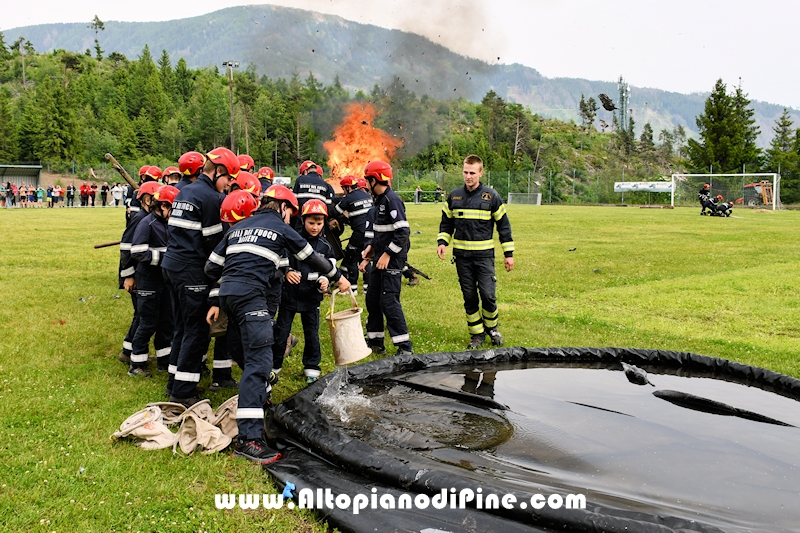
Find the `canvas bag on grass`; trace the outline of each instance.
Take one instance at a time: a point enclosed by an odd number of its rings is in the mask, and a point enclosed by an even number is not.
[[[238,429],[236,417],[235,415],[238,404],[238,395],[237,395],[230,398],[220,405],[214,414],[215,418],[214,419],[213,424],[219,428],[224,434],[232,439],[238,435]]]
[[[220,429],[193,413],[188,413],[183,416],[183,421],[174,441],[173,448],[173,453],[177,454],[177,447],[180,446],[182,452],[188,455],[199,449],[205,454],[209,454],[220,451],[228,447],[231,443],[232,439],[223,433]]]
[[[151,406],[135,413],[126,419],[120,426],[120,430],[111,435],[111,439],[115,441],[124,438],[133,438],[138,446],[146,450],[154,450],[167,448],[175,442],[175,436],[163,422],[161,409],[155,406]]]
[[[179,425],[181,420],[181,416],[187,408],[182,404],[171,402],[154,402],[147,404],[147,407],[157,407],[161,409],[163,423],[168,426],[175,425]]]

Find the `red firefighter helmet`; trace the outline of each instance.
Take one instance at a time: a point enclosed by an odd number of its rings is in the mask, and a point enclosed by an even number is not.
[[[180,174],[180,171],[178,167],[174,166],[169,166],[164,169],[162,175],[165,176],[173,174]]]
[[[237,156],[240,164],[240,169],[244,171],[250,172],[254,169],[255,165],[253,158],[247,154],[241,154]]]
[[[250,216],[258,207],[258,203],[255,197],[247,191],[241,190],[236,190],[227,195],[222,202],[220,210],[220,219],[225,222],[233,224]]]
[[[304,217],[310,215],[322,215],[328,218],[328,210],[326,204],[320,200],[316,199],[312,199],[305,202],[303,206],[301,216]]]
[[[717,195],[717,197],[715,197],[719,200],[722,200],[723,198],[723,196],[721,195]]]
[[[389,164],[382,161],[372,161],[366,165],[364,172],[364,177],[369,178],[371,177],[382,183],[389,183],[393,176],[391,167]]]
[[[261,184],[257,177],[246,171],[241,171],[234,182],[231,185],[235,184],[240,189],[248,192],[257,197],[261,195],[262,189]]]
[[[170,185],[163,185],[154,193],[154,199],[158,202],[164,202],[172,204],[180,191],[175,187]]]
[[[197,175],[201,171],[206,160],[204,155],[195,151],[192,151],[185,153],[179,158],[178,163],[180,173],[186,176],[192,176]]]
[[[147,170],[145,176],[157,182],[162,176],[162,171],[159,167],[155,166],[150,166]]]
[[[366,179],[362,177],[358,178],[357,177],[357,182],[358,188],[366,189],[368,186]]]
[[[241,170],[239,161],[236,155],[230,150],[224,147],[218,147],[207,153],[208,158],[216,165],[221,165],[225,167],[231,179],[235,179]]]
[[[321,177],[323,176],[323,170],[321,166],[319,165],[315,165],[316,169],[316,173]]]
[[[298,213],[299,209],[298,201],[293,192],[283,185],[276,184],[269,187],[263,196],[286,202],[292,207],[292,216],[294,216]]]
[[[141,185],[137,192],[137,199],[141,199],[143,195],[153,195],[163,186],[159,183],[154,181],[147,181]]]
[[[258,170],[257,177],[260,179],[267,179],[271,181],[273,180],[274,176],[274,171],[269,167],[262,167]]]
[[[150,165],[145,165],[141,167],[140,167],[138,175],[141,177],[141,176],[145,175]]]
[[[309,168],[316,165],[313,161],[309,160],[307,160],[302,163],[301,164],[299,168],[299,172],[301,175],[305,173]]]
[[[347,175],[341,179],[339,183],[341,187],[352,187],[356,186],[356,179],[355,177],[351,175]]]
[[[704,190],[705,189],[709,189],[710,188],[710,184],[707,183],[703,185]]]

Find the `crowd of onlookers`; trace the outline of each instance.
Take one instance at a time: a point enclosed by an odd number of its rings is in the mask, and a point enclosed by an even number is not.
[[[77,188],[72,182],[66,187],[57,184],[45,187],[30,185],[23,182],[20,186],[7,180],[6,184],[0,182],[0,207],[9,208],[46,207],[50,208],[61,207],[72,207],[119,206],[123,205],[128,186],[116,183],[110,186],[106,181],[102,185],[83,183]]]

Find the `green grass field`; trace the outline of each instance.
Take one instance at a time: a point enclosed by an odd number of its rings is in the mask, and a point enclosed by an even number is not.
[[[117,357],[132,312],[128,295],[116,289],[117,247],[94,250],[91,245],[119,239],[124,225],[122,209],[37,209],[0,211],[0,444],[0,531],[321,531],[327,528],[306,511],[218,511],[214,505],[215,492],[275,492],[275,488],[259,468],[225,454],[175,456],[168,450],[147,453],[126,442],[110,443],[109,436],[125,418],[151,401],[161,401],[166,378],[162,373],[149,380],[129,378]],[[511,346],[611,346],[667,349],[727,358],[800,377],[797,353],[800,326],[797,291],[800,244],[796,236],[800,213],[738,210],[728,219],[700,217],[697,209],[658,210],[629,207],[508,206],[517,249],[514,272],[499,271],[500,328]],[[440,210],[434,205],[407,206],[413,235],[410,262],[434,278],[403,291],[402,299],[417,353],[462,350],[469,339],[454,266],[434,255]],[[301,362],[295,355],[288,360],[273,399],[283,400],[303,387]],[[322,331],[324,370],[333,369],[329,335]],[[210,397],[215,407],[228,396],[213,392]]]

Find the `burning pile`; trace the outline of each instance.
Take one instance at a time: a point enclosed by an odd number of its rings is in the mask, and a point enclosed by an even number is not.
[[[367,163],[374,160],[381,160],[390,163],[397,149],[402,146],[402,142],[383,131],[372,126],[376,112],[373,106],[367,103],[354,103],[349,105],[343,123],[336,127],[332,140],[324,143],[324,147],[329,153],[328,165],[331,169],[331,178],[337,181],[346,175],[363,176],[363,170]]]

